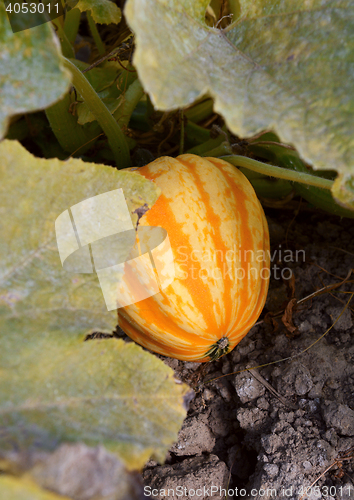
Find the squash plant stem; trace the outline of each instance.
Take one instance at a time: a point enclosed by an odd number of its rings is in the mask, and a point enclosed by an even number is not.
[[[224,142],[218,147],[210,151],[203,153],[203,157],[209,156],[218,157],[234,165],[234,166],[243,167],[262,174],[295,182],[303,183],[309,185],[318,187],[324,189],[330,190],[333,185],[333,181],[309,174],[306,173],[293,171],[288,169],[271,165],[243,156],[237,155],[233,155],[231,146]]]
[[[69,69],[72,75],[72,83],[85,102],[106,135],[110,146],[115,158],[116,164],[118,168],[125,168],[130,166],[131,164],[129,149],[124,135],[120,127],[111,113],[99,97],[88,81],[82,73],[70,60],[63,58],[64,64],[67,69]]]
[[[52,22],[56,29],[58,37],[60,41],[62,52],[65,57],[70,58],[74,58],[75,56],[74,49],[66,35],[66,34],[63,27],[62,22],[63,17],[58,17],[60,18],[53,19]]]
[[[81,12],[78,8],[74,8],[69,11],[66,12],[64,24],[64,31],[66,36],[68,40],[71,44],[74,44],[78,31],[80,22]]]

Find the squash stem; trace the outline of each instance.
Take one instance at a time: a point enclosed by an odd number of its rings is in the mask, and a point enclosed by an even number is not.
[[[60,41],[61,47],[62,52],[64,56],[70,58],[74,58],[75,56],[74,49],[66,35],[66,34],[63,28],[62,22],[63,16],[59,18],[53,19],[52,22],[56,29],[57,35]]]
[[[78,8],[74,8],[67,12],[65,17],[64,26],[64,31],[66,36],[68,40],[71,44],[74,44],[78,31],[80,22],[81,12]]]
[[[262,174],[295,182],[297,182],[329,190],[333,187],[333,181],[309,174],[301,172],[297,172],[284,168],[271,165],[243,156],[232,154],[232,147],[227,143],[225,142],[216,148],[208,152],[203,153],[203,157],[209,156],[218,157],[238,167],[244,167],[248,169]]]
[[[77,91],[82,97],[85,102],[106,135],[111,149],[113,153],[118,168],[125,168],[131,165],[129,149],[124,135],[120,127],[112,115],[83,74],[70,60],[63,58],[65,67],[72,73],[72,82]]]
[[[207,118],[213,113],[213,99],[208,99],[201,102],[186,110],[184,114],[188,120],[193,122],[198,123]]]
[[[223,337],[220,339],[212,345],[205,355],[205,357],[209,356],[209,361],[214,361],[218,359],[225,354],[229,353],[230,347],[230,343],[228,338],[227,337]]]

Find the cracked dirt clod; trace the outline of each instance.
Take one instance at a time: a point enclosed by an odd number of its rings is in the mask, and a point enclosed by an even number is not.
[[[292,361],[289,366],[284,369],[282,377],[279,381],[278,390],[285,396],[296,394],[302,396],[309,392],[313,388],[313,383],[309,369],[300,362],[298,361]]]
[[[202,418],[196,417],[187,418],[184,423],[178,437],[178,442],[171,448],[171,452],[178,456],[182,456],[199,455],[203,453],[210,453],[213,449],[215,445],[215,439],[209,427],[203,422]]]
[[[148,484],[148,491],[145,487],[145,494],[150,492],[155,489],[157,494],[152,497],[161,500],[164,498],[173,498],[173,494],[182,500],[194,498],[209,498],[212,500],[222,500],[225,496],[219,489],[227,489],[229,473],[227,466],[215,455],[210,455],[207,457],[198,457],[187,459],[179,463],[172,465],[159,466],[159,474],[157,475],[151,470],[146,470],[143,476],[146,484]]]
[[[246,403],[261,396],[265,395],[265,387],[258,381],[248,372],[244,372],[237,375],[235,381],[235,387],[237,394],[240,399],[242,403]]]
[[[324,419],[328,427],[332,427],[340,434],[346,436],[354,436],[354,411],[350,409],[347,405],[340,404],[338,405],[332,401],[325,401],[322,406]]]

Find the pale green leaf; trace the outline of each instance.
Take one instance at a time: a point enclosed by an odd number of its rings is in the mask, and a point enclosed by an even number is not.
[[[113,23],[118,24],[121,19],[121,11],[113,1],[109,0],[79,0],[76,6],[82,12],[86,11],[91,10],[92,15],[93,19],[96,23],[103,24],[108,24]]]
[[[199,11],[207,6],[203,0],[193,2],[172,0],[128,0],[125,9],[126,19],[136,35],[134,62],[144,86],[157,109],[168,110],[189,105],[202,95],[209,94],[214,98],[216,111],[223,115],[231,131],[242,137],[253,135],[265,129],[273,129],[284,142],[295,144],[302,157],[318,169],[328,169],[353,175],[354,163],[354,80],[354,3],[350,0],[300,0],[296,2],[289,0],[240,0],[241,14],[234,26],[224,31],[207,27],[201,20]]]
[[[36,448],[51,450],[64,441],[83,441],[90,445],[102,443],[121,456],[130,467],[140,468],[152,453],[161,459],[176,437],[185,413],[182,407],[184,387],[175,385],[172,371],[154,356],[132,343],[128,344],[116,339],[83,342],[86,334],[95,330],[111,332],[117,322],[117,311],[107,311],[96,274],[73,274],[62,269],[55,237],[55,220],[64,211],[83,200],[122,187],[134,225],[138,218],[136,210],[141,207],[151,207],[160,194],[154,184],[135,172],[119,171],[107,166],[87,163],[74,159],[64,161],[35,158],[15,141],[3,141],[0,145],[0,217],[2,222],[0,232],[0,453]]]
[[[1,498],[8,500],[70,500],[69,497],[65,497],[43,489],[27,478],[20,478],[8,475],[0,475],[0,484]]]
[[[1,371],[0,410],[2,430],[0,437],[0,452],[6,457],[12,450],[37,448],[51,452],[58,444],[67,441],[82,441],[91,446],[102,444],[109,450],[118,454],[129,468],[140,469],[152,454],[162,462],[167,451],[176,438],[186,413],[182,405],[185,387],[175,383],[172,371],[157,358],[144,350],[140,346],[117,339],[92,340],[82,343],[83,337],[78,338],[61,330],[45,332],[45,321],[31,324],[32,328],[27,327],[24,320],[8,322],[8,329],[1,324]],[[37,331],[39,326],[44,332],[41,336]]]
[[[12,30],[6,14],[4,2],[0,2],[0,139],[6,134],[9,118],[13,115],[45,108],[60,99],[68,90],[70,83],[70,73],[64,69],[60,61],[60,51],[59,44],[50,23],[43,24],[34,28],[18,32],[14,34]]]
[[[2,305],[10,307],[11,314],[15,316],[30,312],[31,317],[37,316],[42,319],[48,311],[48,325],[56,329],[58,325],[56,316],[60,314],[67,327],[79,334],[77,323],[82,322],[85,331],[90,328],[110,329],[116,325],[116,315],[107,311],[96,274],[70,274],[62,268],[55,236],[55,221],[61,213],[83,200],[122,187],[134,224],[139,219],[135,211],[146,203],[149,208],[156,200],[159,193],[155,185],[138,174],[125,171],[118,171],[108,166],[86,163],[76,159],[71,159],[67,161],[39,159],[28,153],[21,145],[14,141],[3,141],[0,145],[0,174],[2,181],[0,187],[1,232],[0,243],[0,285],[9,291],[7,295],[1,295],[0,312]]]

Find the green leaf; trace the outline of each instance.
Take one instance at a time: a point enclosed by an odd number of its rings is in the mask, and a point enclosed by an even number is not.
[[[160,461],[164,460],[167,450],[177,438],[177,434],[185,416],[182,401],[185,390],[184,386],[175,384],[172,371],[157,358],[133,343],[127,343],[117,339],[110,339],[82,342],[83,338],[67,334],[59,324],[57,332],[45,332],[46,323],[45,319],[26,327],[25,320],[14,320],[8,323],[8,329],[2,325],[1,352],[0,356],[2,371],[1,377],[0,408],[2,431],[0,438],[0,453],[7,457],[16,450],[30,450],[34,448],[50,451],[64,441],[82,441],[91,446],[102,444],[109,450],[118,454],[129,468],[140,469],[152,454]],[[39,334],[38,327],[46,333]]]
[[[113,1],[109,0],[79,0],[76,6],[82,12],[89,10],[91,10],[92,15],[93,19],[96,23],[103,24],[108,24],[113,23],[118,24],[121,19],[121,11]]]
[[[5,10],[5,3],[0,1],[0,133],[0,139],[6,135],[9,119],[13,115],[45,108],[60,99],[67,91],[71,80],[70,73],[64,69],[60,61],[60,47],[49,23],[43,24],[34,28],[25,30],[14,34],[11,29]]]
[[[63,497],[49,491],[44,490],[38,486],[28,478],[20,478],[7,475],[0,475],[0,490],[3,498],[7,500],[70,500],[69,497]]]
[[[172,371],[154,356],[132,343],[128,344],[116,339],[83,341],[87,333],[95,331],[110,332],[117,324],[116,311],[107,311],[96,274],[69,273],[62,268],[55,237],[55,221],[64,211],[83,200],[122,187],[134,226],[138,221],[137,208],[151,207],[159,193],[153,183],[138,174],[71,159],[65,162],[35,158],[16,142],[5,140],[0,145],[0,178],[0,211],[2,222],[0,233],[0,452],[7,459],[17,450],[52,450],[63,441],[83,441],[89,445],[105,444],[108,449],[118,454],[130,468],[140,468],[153,453],[161,460],[175,438],[186,413],[181,404],[185,387],[175,384]],[[89,213],[83,212],[82,216],[90,217]]]
[[[296,1],[240,0],[241,13],[234,26],[224,31],[206,26],[201,19],[200,12],[209,3],[201,0],[194,2],[171,0],[128,0],[125,9],[125,16],[136,36],[134,63],[144,86],[157,109],[168,110],[186,106],[205,94],[211,95],[215,102],[214,110],[223,115],[232,132],[242,137],[250,136],[270,127],[276,132],[283,142],[295,144],[302,157],[317,169],[335,169],[340,173],[353,174],[354,164],[354,96],[353,92],[354,22],[354,4],[351,0],[335,1],[302,0]]]

